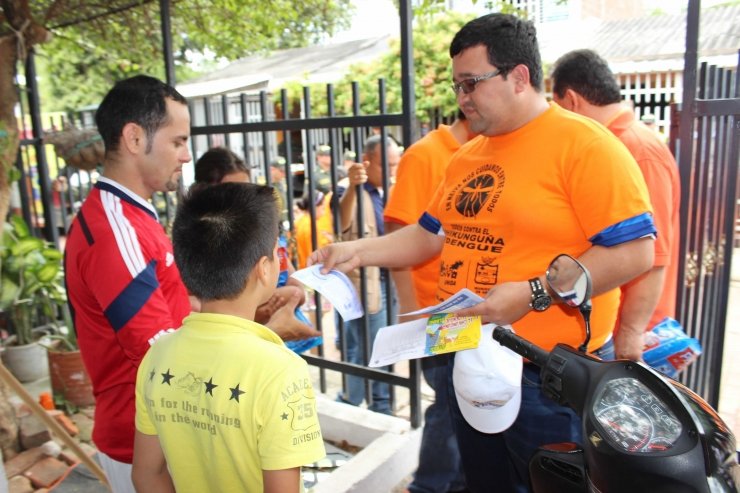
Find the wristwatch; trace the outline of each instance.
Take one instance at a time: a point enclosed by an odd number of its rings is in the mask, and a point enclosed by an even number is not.
[[[552,302],[552,298],[548,295],[539,278],[536,277],[528,280],[532,294],[531,296],[532,300],[530,303],[530,307],[535,311],[542,312],[549,308]]]

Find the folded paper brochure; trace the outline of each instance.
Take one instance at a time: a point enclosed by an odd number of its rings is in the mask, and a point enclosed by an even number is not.
[[[414,312],[414,314],[430,314],[429,319],[418,319],[386,327],[379,330],[374,341],[372,353],[369,364],[370,368],[390,365],[402,360],[419,358],[478,347],[481,331],[480,317],[458,317],[449,312],[476,305],[481,302],[482,298],[468,290],[464,289],[438,305]],[[442,309],[447,311],[439,313]]]

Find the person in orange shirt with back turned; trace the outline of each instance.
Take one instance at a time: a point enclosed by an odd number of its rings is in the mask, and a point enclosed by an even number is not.
[[[615,332],[614,346],[617,358],[642,360],[644,334],[666,317],[675,318],[678,265],[680,182],[677,165],[670,151],[654,131],[638,121],[631,109],[621,104],[620,88],[606,61],[592,50],[575,50],[562,56],[556,63],[551,76],[553,81],[553,99],[561,106],[574,112],[591,118],[604,125],[622,141],[638,163],[648,187],[657,234],[653,267],[650,271],[622,286],[621,302]]]

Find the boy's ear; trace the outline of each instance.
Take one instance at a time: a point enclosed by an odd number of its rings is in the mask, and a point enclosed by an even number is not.
[[[258,261],[255,270],[258,279],[263,285],[268,286],[271,282],[271,264],[270,259],[266,256],[262,256]]]

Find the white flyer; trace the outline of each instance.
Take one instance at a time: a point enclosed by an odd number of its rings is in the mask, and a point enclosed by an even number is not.
[[[481,326],[480,317],[455,317],[451,314],[439,314],[431,319],[416,319],[405,323],[388,326],[379,330],[374,341],[372,354],[369,363],[369,367],[377,367],[389,365],[404,360],[419,358],[474,348],[478,346],[481,333]],[[439,319],[432,322],[435,318]]]
[[[426,357],[432,355],[437,354],[430,345],[436,335],[428,332],[429,319],[423,318],[381,328],[378,332],[374,341],[372,353],[369,362],[370,367],[386,366],[404,360]],[[481,297],[469,290],[464,288],[443,302],[431,307],[404,314],[405,315],[430,315],[440,313],[451,313],[461,309],[473,306],[483,301]]]
[[[350,279],[343,273],[336,270],[331,270],[326,276],[320,272],[322,264],[316,264],[312,266],[295,272],[291,276],[310,288],[316,290],[328,299],[345,321],[353,320],[359,318],[363,315],[363,309],[357,293]]]
[[[374,341],[372,353],[369,362],[368,367],[380,367],[390,365],[402,360],[414,359],[428,356],[425,352],[425,344],[427,320],[423,318],[385,327],[379,330]]]
[[[476,305],[483,301],[483,298],[466,288],[465,287],[446,300],[436,305],[411,312],[397,315],[402,316],[422,315],[440,313],[452,313],[462,309],[471,307]]]

